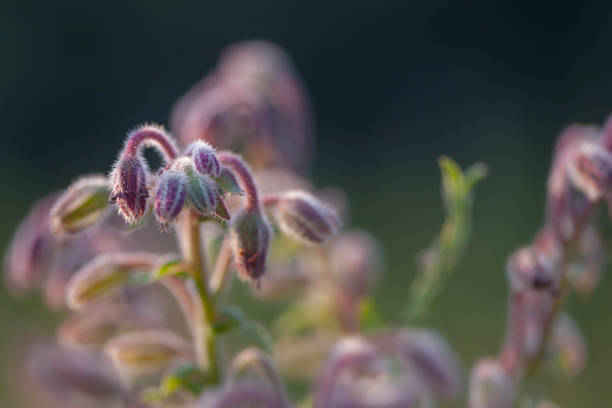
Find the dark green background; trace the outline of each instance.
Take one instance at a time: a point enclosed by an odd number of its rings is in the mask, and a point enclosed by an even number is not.
[[[337,185],[347,191],[352,203],[352,223],[376,233],[387,251],[387,276],[377,292],[384,312],[392,316],[402,302],[414,269],[416,253],[427,245],[440,226],[442,215],[436,157],[448,153],[464,166],[480,159],[490,164],[491,174],[478,192],[474,238],[465,257],[433,311],[430,322],[448,336],[469,368],[476,357],[497,352],[503,333],[507,284],[503,273],[507,254],[533,236],[543,217],[544,188],[553,141],[561,128],[571,122],[602,122],[612,110],[612,4],[608,2],[458,1],[224,1],[148,1],[144,2],[22,1],[0,2],[0,187],[0,249],[4,247],[32,200],[68,184],[77,174],[108,170],[127,130],[145,120],[166,123],[172,102],[214,65],[218,54],[227,44],[243,39],[266,38],[287,48],[311,93],[317,118],[317,145],[312,177],[319,186]],[[608,326],[612,286],[608,277],[588,301],[572,300],[570,307],[587,337],[591,355],[586,369],[573,384],[562,383],[552,389],[553,397],[565,407],[604,407],[612,398],[608,375],[612,360],[612,331]],[[55,321],[34,298],[17,302],[0,290],[0,357],[4,362],[19,333],[51,332]],[[12,374],[3,369],[6,381]]]

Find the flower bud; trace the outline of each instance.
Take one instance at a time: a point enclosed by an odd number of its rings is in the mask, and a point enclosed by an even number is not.
[[[123,286],[128,280],[132,271],[144,268],[150,268],[154,266],[157,259],[157,255],[142,253],[110,253],[100,255],[81,268],[69,281],[66,291],[66,302],[69,308],[76,310],[80,309]]]
[[[212,146],[204,141],[198,140],[190,145],[187,149],[188,152],[191,152],[191,156],[197,171],[203,175],[210,175],[214,177],[219,177],[221,173],[221,166]]]
[[[404,330],[398,334],[396,346],[398,352],[405,362],[423,381],[425,386],[432,390],[437,395],[447,398],[457,395],[461,389],[460,365],[457,358],[445,340],[439,334],[426,330]]]
[[[595,202],[612,189],[612,155],[597,143],[593,142],[583,142],[574,159],[570,161],[568,168],[568,174],[575,187],[586,195],[590,201]]]
[[[279,200],[275,213],[276,219],[282,232],[305,244],[319,244],[324,242],[330,237],[338,232],[341,222],[336,213],[315,197],[305,192],[299,191],[292,191],[282,195]]]
[[[541,252],[536,251],[533,247],[523,247],[514,253],[509,259],[506,266],[508,279],[509,279],[513,290],[519,292],[529,289],[541,290],[549,288],[557,281],[555,265]]]
[[[234,216],[230,225],[230,229],[232,244],[236,267],[240,277],[244,280],[257,282],[264,273],[267,254],[269,248],[271,235],[270,228],[266,219],[265,215],[256,209],[245,209]]]
[[[194,174],[189,177],[188,186],[188,198],[190,203],[197,212],[201,214],[209,214],[215,210],[218,198],[216,188],[214,182],[207,176],[199,176]]]
[[[105,366],[103,361],[91,354],[73,352],[50,346],[38,346],[29,353],[26,363],[28,373],[32,380],[31,384],[40,389],[44,395],[46,403],[54,402],[58,404],[51,406],[74,407],[111,407],[122,406],[125,398],[121,386],[112,374],[112,370]]]
[[[132,156],[123,156],[116,164],[110,176],[112,185],[110,202],[116,204],[119,212],[128,223],[133,224],[141,219],[147,207],[147,203],[149,195],[147,187],[148,175],[148,170],[142,159],[138,155]]]
[[[92,226],[103,220],[108,213],[109,205],[108,195],[109,191],[107,180],[104,176],[97,176],[82,177],[70,186],[59,198],[51,210],[51,221],[53,230],[57,233],[70,234],[75,233]]]
[[[167,229],[170,223],[174,221],[184,207],[186,197],[187,183],[186,177],[182,173],[171,170],[163,172],[159,179],[154,206],[156,217],[161,225],[162,229]]]
[[[472,372],[470,380],[469,397],[469,408],[509,408],[513,406],[515,395],[515,389],[511,376],[506,372],[498,361],[487,358],[478,361]]]
[[[552,345],[553,353],[557,367],[561,372],[569,377],[574,377],[580,373],[584,367],[587,353],[585,344],[582,336],[578,328],[573,320],[568,315],[564,314],[559,317],[555,323],[552,338]]]
[[[129,384],[137,383],[158,377],[173,363],[182,360],[190,361],[193,357],[193,351],[191,346],[186,340],[170,331],[157,329],[137,331],[122,334],[109,341],[105,347],[105,352],[124,381]]]

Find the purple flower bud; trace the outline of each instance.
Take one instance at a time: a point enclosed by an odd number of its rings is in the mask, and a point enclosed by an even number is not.
[[[506,266],[508,279],[509,279],[513,290],[519,292],[529,289],[541,290],[550,288],[557,282],[558,278],[557,273],[558,270],[552,259],[547,258],[543,253],[537,251],[532,247],[524,247],[515,252],[509,259]]]
[[[196,211],[201,214],[209,214],[214,211],[217,205],[218,194],[214,182],[207,176],[198,175],[190,173],[188,183],[188,200]]]
[[[472,372],[470,380],[469,399],[469,408],[509,408],[513,406],[515,395],[515,389],[513,381],[511,377],[504,369],[498,361],[486,358],[478,361]]]
[[[282,232],[305,244],[320,244],[327,240],[331,236],[336,234],[340,228],[341,222],[336,213],[315,197],[303,191],[293,191],[282,194],[275,209],[276,219]]]
[[[26,365],[28,373],[31,378],[30,384],[39,389],[46,398],[45,405],[68,407],[102,407],[123,406],[125,395],[120,384],[113,375],[112,370],[104,364],[103,360],[89,353],[78,353],[51,346],[39,346],[28,354]]]
[[[116,203],[119,212],[128,223],[133,224],[140,220],[146,210],[149,195],[147,185],[149,175],[148,170],[142,159],[138,155],[132,156],[124,156],[117,162],[111,174],[110,179],[112,189],[110,199],[111,203]]]
[[[609,193],[612,188],[612,155],[597,143],[593,142],[583,142],[580,147],[574,159],[569,163],[568,170],[568,174],[575,187],[582,192],[593,202],[598,201],[604,194]]]
[[[232,244],[236,267],[240,277],[244,280],[257,282],[264,273],[267,254],[269,248],[271,235],[270,228],[264,214],[257,209],[246,209],[241,211],[233,217],[230,226],[230,231],[232,239]]]
[[[564,314],[559,317],[555,323],[553,331],[552,342],[552,347],[554,355],[554,359],[560,371],[570,377],[574,377],[582,371],[586,361],[586,357],[587,353],[585,344],[582,336],[578,328],[572,319],[568,315]]]
[[[159,178],[154,207],[156,216],[163,230],[168,228],[169,224],[174,221],[184,207],[186,197],[187,185],[187,180],[185,175],[177,171],[169,170],[163,173]]]
[[[190,145],[186,150],[186,151],[190,153],[196,169],[201,175],[210,175],[214,177],[219,177],[221,172],[221,166],[219,161],[212,146],[204,141],[198,140]]]
[[[432,390],[435,394],[447,398],[457,395],[461,389],[460,365],[456,356],[444,339],[436,333],[428,330],[405,330],[398,333],[396,346],[399,354],[405,362],[423,381],[425,386]]]
[[[83,230],[97,224],[103,220],[109,212],[108,187],[108,182],[105,176],[99,175],[95,175],[80,178],[65,191],[56,202],[51,211],[51,221],[54,232],[65,234],[72,234]]]

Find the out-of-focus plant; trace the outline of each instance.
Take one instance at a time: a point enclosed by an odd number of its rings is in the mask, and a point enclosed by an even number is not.
[[[606,203],[609,213],[612,208],[612,120],[602,127],[573,125],[563,130],[556,145],[547,187],[546,219],[530,245],[520,248],[508,259],[506,269],[510,289],[506,339],[498,357],[481,359],[474,368],[470,388],[470,404],[471,408],[526,406],[555,406],[551,403],[534,401],[532,379],[539,372],[553,372],[560,376],[572,378],[582,370],[586,360],[586,348],[577,326],[563,310],[564,302],[573,291],[585,297],[596,287],[605,260],[596,223],[598,209],[602,203]]]
[[[463,385],[459,361],[445,339],[435,331],[412,327],[392,327],[381,317],[371,292],[383,269],[382,250],[371,234],[357,230],[341,231],[347,214],[345,196],[336,189],[315,189],[305,178],[309,165],[313,129],[305,91],[287,56],[279,48],[261,41],[235,45],[224,53],[218,68],[177,102],[172,115],[172,135],[159,125],[143,125],[130,132],[108,176],[92,175],[78,179],[68,189],[40,201],[21,224],[5,257],[5,281],[16,294],[42,287],[50,306],[71,311],[57,331],[57,345],[40,344],[32,349],[25,365],[32,404],[62,407],[290,407],[295,404],[285,387],[285,381],[308,381],[312,392],[298,404],[317,408],[424,407],[459,396]],[[410,292],[409,317],[421,317],[460,258],[470,234],[473,188],[486,172],[481,164],[462,171],[451,159],[440,160],[447,217],[440,235],[426,252],[420,273]],[[251,287],[253,295],[262,301],[286,301],[268,330],[226,296],[235,275]],[[505,382],[501,369],[493,361],[475,374],[477,383],[488,375]],[[152,169],[142,153],[145,148],[155,149],[163,159],[159,169]],[[559,363],[574,371],[580,368],[580,354],[559,356]],[[512,398],[513,383],[508,382],[496,398]],[[560,350],[571,348],[572,342],[563,336],[556,340]],[[565,323],[558,332],[573,328]]]

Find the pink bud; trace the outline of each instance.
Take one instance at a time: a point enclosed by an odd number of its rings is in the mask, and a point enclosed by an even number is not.
[[[257,282],[264,273],[267,254],[269,248],[271,235],[270,228],[264,214],[257,209],[244,209],[234,216],[230,225],[230,229],[232,240],[232,244],[236,266],[240,277],[244,280]]]
[[[544,254],[536,250],[532,247],[524,247],[515,252],[509,259],[507,263],[507,275],[513,290],[520,292],[529,289],[533,289],[540,290],[550,288],[558,279],[556,266],[551,259],[547,258]]]
[[[515,389],[513,381],[510,375],[506,372],[498,361],[486,358],[478,361],[471,374],[469,394],[469,408],[509,408],[513,406],[515,395]]]
[[[148,170],[142,159],[138,155],[132,156],[125,156],[120,159],[115,166],[110,176],[112,188],[110,199],[111,203],[116,203],[119,212],[128,223],[133,224],[141,219],[147,207],[147,203],[149,195],[147,185],[149,175]]]
[[[221,170],[221,166],[212,146],[204,141],[198,140],[190,145],[185,151],[190,152],[192,158],[196,169],[201,175],[210,175],[214,177],[219,177]]]
[[[594,202],[598,200],[612,189],[612,155],[597,143],[593,142],[583,142],[574,159],[569,163],[568,170],[568,174],[574,186],[588,197],[590,201]]]
[[[330,237],[338,232],[341,222],[336,213],[315,197],[303,191],[292,191],[283,194],[280,198],[275,210],[275,215],[282,232],[305,244],[319,244],[324,242]]]
[[[167,229],[170,223],[174,221],[184,207],[186,197],[187,183],[186,177],[181,173],[176,171],[168,170],[163,173],[159,178],[154,207],[156,216],[161,225],[162,229]]]

